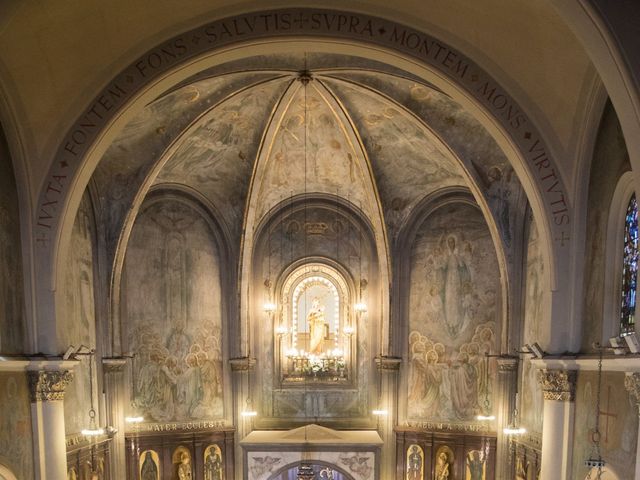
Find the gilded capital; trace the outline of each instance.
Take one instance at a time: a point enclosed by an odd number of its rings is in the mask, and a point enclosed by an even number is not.
[[[537,378],[543,392],[545,400],[570,401],[574,400],[576,380],[577,375],[576,371],[568,370],[552,370],[544,369],[538,371]]]
[[[72,373],[67,370],[42,370],[38,371],[29,371],[28,374],[31,402],[42,401],[47,401],[64,400],[64,395],[66,387],[72,381],[73,377]]]
[[[640,415],[640,372],[634,372],[632,373],[628,372],[625,376],[625,387],[636,404],[639,410]]]

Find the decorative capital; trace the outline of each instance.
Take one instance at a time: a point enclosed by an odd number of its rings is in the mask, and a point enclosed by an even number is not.
[[[376,366],[379,371],[383,371],[392,372],[399,371],[402,362],[402,358],[398,357],[388,356],[379,356],[375,358]]]
[[[256,363],[256,359],[248,357],[240,357],[236,358],[229,359],[230,366],[232,371],[237,372],[241,372],[248,371],[253,369]]]
[[[544,369],[537,372],[537,379],[541,386],[545,400],[570,401],[574,400],[576,380],[577,375],[576,371],[570,370],[552,370]]]
[[[67,370],[41,370],[37,371],[29,371],[28,374],[31,402],[42,401],[49,401],[64,400],[64,395],[67,385],[72,381],[73,377],[72,373]]]
[[[640,414],[640,372],[627,372],[625,376],[625,382],[624,380],[625,387],[635,402],[638,408],[638,413]]]
[[[512,373],[516,371],[518,366],[518,359],[511,357],[506,356],[502,357],[497,358],[498,371],[501,373]]]
[[[116,373],[124,371],[125,367],[127,363],[127,359],[119,357],[112,357],[110,358],[103,358],[102,361],[103,369],[105,373]]]

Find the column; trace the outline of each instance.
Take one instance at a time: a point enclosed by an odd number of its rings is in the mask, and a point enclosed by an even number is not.
[[[542,369],[538,371],[538,380],[541,385],[544,397],[541,472],[541,479],[570,480],[572,456],[573,428],[575,409],[574,401],[576,378],[576,371]]]
[[[112,439],[110,458],[110,467],[111,477],[115,479],[126,478],[125,433],[125,420],[126,412],[125,410],[127,394],[125,375],[126,358],[103,358],[104,386],[107,424],[118,429]]]
[[[627,373],[625,377],[625,387],[638,408],[639,420],[640,423],[640,373],[636,372],[631,373]],[[640,424],[639,426],[636,450],[635,479],[636,480],[640,480]]]
[[[394,428],[397,423],[398,383],[398,373],[402,359],[398,357],[380,356],[375,358],[378,373],[381,377],[379,397],[380,401],[380,405],[374,406],[374,408],[387,410],[387,414],[383,416],[378,416],[378,431],[381,436],[384,443],[381,453],[381,458],[379,464],[381,469],[380,478],[391,479],[395,477],[396,473],[396,443],[394,437]]]
[[[72,380],[73,376],[69,370],[52,370],[48,369],[28,371],[28,376],[31,399],[32,426],[33,432],[35,473],[38,480],[58,480],[67,478],[67,466],[64,409],[64,395],[66,387]]]
[[[496,416],[497,434],[496,471],[496,478],[501,479],[505,479],[510,478],[510,444],[509,437],[503,433],[502,428],[510,424],[512,415],[515,408],[515,397],[517,389],[517,374],[518,358],[503,357],[497,359],[498,367],[498,371],[496,403],[494,410]]]

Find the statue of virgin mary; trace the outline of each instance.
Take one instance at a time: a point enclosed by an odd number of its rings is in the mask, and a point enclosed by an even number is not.
[[[312,301],[312,305],[307,315],[307,323],[309,327],[309,354],[318,354],[322,353],[325,334],[325,327],[324,306],[320,306],[320,301],[316,296]]]

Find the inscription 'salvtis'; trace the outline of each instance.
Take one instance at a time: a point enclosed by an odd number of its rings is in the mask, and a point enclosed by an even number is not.
[[[463,55],[436,39],[417,31],[383,19],[352,13],[306,9],[289,9],[255,13],[217,21],[193,30],[168,41],[136,60],[99,95],[72,128],[62,143],[40,195],[35,221],[36,225],[35,240],[42,247],[48,247],[52,232],[57,228],[60,204],[64,203],[70,181],[76,173],[82,158],[103,127],[131,97],[153,78],[191,57],[235,43],[252,39],[306,35],[318,37],[338,37],[380,45],[415,57],[444,73],[462,85],[488,108],[512,135],[531,168],[556,228],[556,241],[561,247],[568,238],[566,230],[570,222],[570,212],[566,194],[558,173],[539,134],[519,107],[485,72]]]

